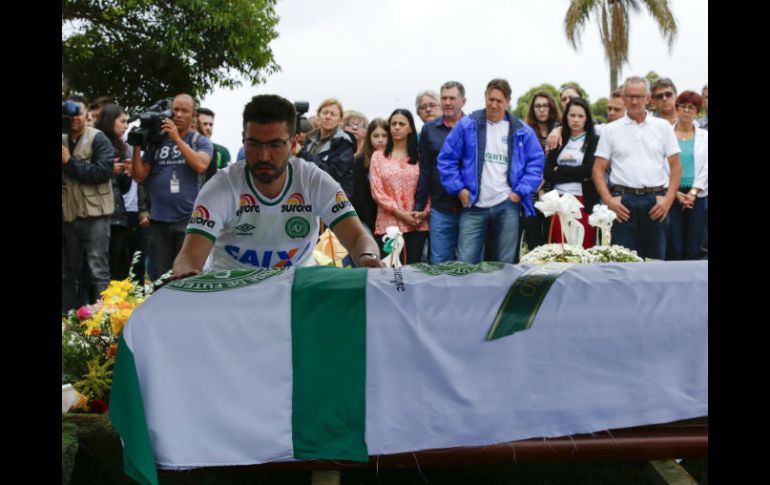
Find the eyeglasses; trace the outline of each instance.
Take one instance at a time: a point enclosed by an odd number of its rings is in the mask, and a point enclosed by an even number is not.
[[[422,104],[418,106],[418,109],[420,110],[435,109],[439,105],[435,103],[425,103],[427,104]]]
[[[359,129],[363,127],[363,125],[362,124],[354,123],[350,123],[344,126],[347,128],[352,129]]]
[[[548,109],[550,108],[549,104],[534,104],[533,107],[536,110]]]
[[[675,95],[673,91],[668,91],[666,92],[658,93],[653,96],[654,99],[659,100],[665,98],[667,99]]]
[[[677,109],[679,109],[683,111],[698,111],[698,108],[692,105],[677,105]]]
[[[570,96],[565,96],[561,97],[561,99],[562,102],[567,102],[571,100],[573,98]]]
[[[255,140],[251,139],[247,140],[245,144],[247,149],[252,149],[258,151],[263,147],[273,151],[279,150],[286,146],[291,139],[290,137],[286,139],[279,139],[273,140],[266,142],[262,142]]]

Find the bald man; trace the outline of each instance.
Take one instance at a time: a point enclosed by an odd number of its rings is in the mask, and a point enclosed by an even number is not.
[[[163,135],[159,144],[141,153],[142,147],[134,146],[132,161],[133,177],[138,182],[147,181],[150,203],[150,249],[154,263],[154,274],[157,278],[171,269],[174,259],[180,250],[185,236],[185,230],[194,209],[194,203],[200,189],[205,181],[205,173],[212,159],[213,147],[209,139],[191,128],[195,113],[195,100],[188,94],[179,94],[174,99],[172,105],[173,117],[163,120],[162,129]]]

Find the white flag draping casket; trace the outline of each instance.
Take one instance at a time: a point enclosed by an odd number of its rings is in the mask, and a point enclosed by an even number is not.
[[[239,270],[209,273],[168,284],[136,310],[123,329],[115,367],[110,416],[124,443],[126,472],[153,483],[156,465],[165,468],[241,465],[296,459],[366,460],[368,456],[438,448],[483,445],[534,437],[551,437],[665,422],[707,415],[708,262],[662,262],[628,264],[565,265],[546,294],[524,318],[528,323],[502,338],[487,340],[490,328],[511,304],[511,285],[532,267],[496,263],[424,265],[375,270],[316,267],[281,270]]]

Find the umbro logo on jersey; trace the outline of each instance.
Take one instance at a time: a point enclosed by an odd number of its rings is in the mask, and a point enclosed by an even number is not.
[[[290,213],[297,212],[312,212],[312,205],[306,204],[303,195],[300,193],[293,193],[287,198],[287,203],[281,206],[281,213],[290,212]]]
[[[239,233],[235,235],[251,235],[250,231],[251,231],[256,228],[256,227],[247,223],[245,223],[234,227],[238,232]]]
[[[215,226],[215,222],[210,220],[210,215],[208,209],[204,206],[200,205],[195,208],[189,221],[190,224],[195,224],[205,226],[213,229]]]

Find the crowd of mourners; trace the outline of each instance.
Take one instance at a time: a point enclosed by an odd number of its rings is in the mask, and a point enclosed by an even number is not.
[[[485,106],[466,111],[466,88],[458,81],[448,81],[436,92],[427,89],[416,94],[414,110],[423,123],[419,133],[411,109],[398,107],[387,116],[370,118],[356,110],[345,111],[339,98],[321,100],[313,116],[299,120],[291,155],[316,164],[339,184],[364,225],[383,249],[387,227],[396,225],[405,237],[401,263],[461,261],[474,264],[486,260],[517,263],[522,252],[552,242],[563,242],[558,216],[546,217],[533,206],[548,191],[573,195],[582,205],[580,222],[584,227],[584,248],[597,243],[597,233],[587,220],[597,204],[604,204],[618,215],[612,229],[612,243],[630,248],[647,260],[687,260],[708,258],[708,88],[678,92],[670,78],[660,78],[651,84],[645,78],[632,76],[608,97],[607,124],[596,122],[590,106],[577,86],[563,87],[557,100],[546,90],[533,93],[523,120],[511,114],[511,88],[505,79],[492,79],[484,89]],[[161,139],[151,147],[127,144],[128,112],[104,95],[91,101],[79,95],[67,98],[79,108],[62,135],[62,312],[95,301],[111,280],[123,280],[131,270],[140,281],[156,279],[171,269],[191,218],[207,218],[194,203],[203,185],[218,171],[246,160],[242,146],[233,161],[228,149],[211,141],[215,114],[184,93],[173,98],[172,116],[163,120]]]

